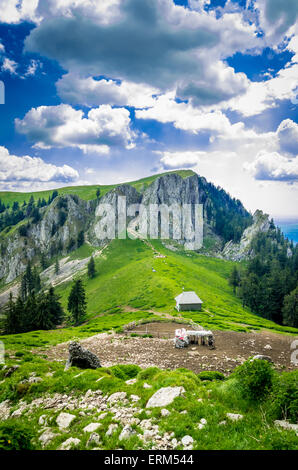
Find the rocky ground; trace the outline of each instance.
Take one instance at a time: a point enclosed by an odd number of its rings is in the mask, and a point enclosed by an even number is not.
[[[147,333],[153,335],[153,338],[131,337],[131,331],[126,335],[120,335],[100,334],[81,341],[83,346],[98,355],[102,365],[107,367],[117,364],[136,364],[144,368],[152,366],[156,366],[162,369],[173,369],[184,367],[198,373],[204,370],[216,370],[228,374],[238,365],[244,362],[248,357],[258,354],[270,356],[274,362],[277,369],[284,370],[294,370],[295,366],[291,361],[291,344],[295,338],[290,336],[277,334],[266,331],[253,333],[247,333],[224,331],[214,331],[216,347],[214,351],[205,346],[191,345],[185,349],[175,349],[172,338],[178,324],[168,323],[151,323],[153,324],[142,325],[134,329],[134,333],[143,334]],[[64,342],[46,351],[47,357],[51,360],[66,361],[68,354],[68,344]]]

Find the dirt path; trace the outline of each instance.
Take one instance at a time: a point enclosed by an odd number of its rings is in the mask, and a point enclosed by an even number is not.
[[[246,333],[223,331],[214,331],[216,344],[216,350],[210,350],[204,346],[190,346],[185,349],[178,349],[174,348],[172,339],[162,339],[162,335],[167,336],[177,328],[177,324],[171,323],[153,323],[137,327],[134,331],[143,334],[147,328],[147,332],[155,336],[151,338],[146,338],[117,335],[100,334],[81,341],[82,345],[98,355],[103,366],[109,366],[117,364],[137,364],[143,367],[157,366],[163,369],[173,369],[184,367],[197,373],[204,370],[216,370],[228,374],[251,355],[260,354],[269,355],[273,360],[277,368],[281,370],[292,370],[297,367],[290,363],[292,337],[269,332]],[[68,344],[64,343],[56,346],[45,352],[50,360],[66,360],[68,353]],[[273,349],[264,349],[268,344]]]

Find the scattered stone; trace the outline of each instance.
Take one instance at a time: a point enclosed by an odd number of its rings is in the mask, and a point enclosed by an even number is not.
[[[204,418],[203,417],[200,421],[201,424],[206,425],[207,424],[207,420]]]
[[[194,441],[192,437],[188,435],[187,435],[183,437],[181,441],[184,448],[192,448],[193,444]]]
[[[42,415],[39,417],[38,424],[42,426],[46,425],[46,415]]]
[[[101,444],[100,443],[100,437],[97,433],[93,432],[90,436],[87,442],[87,446],[88,448],[91,444],[95,443],[97,445]]]
[[[42,382],[43,379],[41,377],[37,377],[33,376],[28,379],[28,383],[37,383]]]
[[[137,379],[135,378],[131,379],[130,379],[125,382],[127,385],[131,385],[136,383],[137,381]]]
[[[258,355],[253,356],[252,360],[258,359],[261,360],[265,360],[271,363],[273,363],[273,361],[271,357],[270,356],[262,355],[258,354]]]
[[[198,429],[200,430],[204,428],[206,426],[204,424],[200,423],[198,423],[197,428]]]
[[[52,440],[56,435],[56,434],[52,432],[50,428],[46,428],[39,438],[39,441],[42,443],[43,447],[47,446]]]
[[[144,389],[151,389],[152,387],[152,386],[146,383],[144,383],[143,386]]]
[[[136,395],[131,395],[130,397],[133,402],[136,402],[140,400],[140,397]]]
[[[220,426],[225,425],[227,424],[226,420],[224,420],[220,422],[219,423]]]
[[[243,419],[243,415],[240,414],[228,413],[226,415],[229,419],[233,421],[237,421]]]
[[[69,450],[74,447],[77,447],[80,443],[81,442],[80,439],[74,438],[70,438],[65,441],[64,441],[60,447],[60,450]]]
[[[118,424],[113,424],[114,423],[110,424],[110,425],[106,433],[106,436],[111,436],[118,428]]]
[[[4,378],[9,378],[16,370],[20,368],[20,365],[15,365],[13,366],[12,366],[8,369],[4,375]]]
[[[281,427],[284,429],[288,430],[292,430],[296,432],[296,435],[298,435],[298,424],[294,424],[287,422],[289,421],[283,420],[275,420],[274,422],[275,426]]]
[[[185,415],[188,413],[187,410],[184,410],[179,413]]]
[[[264,349],[267,350],[272,350],[272,348],[270,344],[268,344],[264,346]]]
[[[102,424],[100,423],[90,423],[90,424],[83,428],[84,433],[85,432],[89,432],[92,433],[97,430],[101,425],[102,427]]]
[[[48,372],[44,375],[47,377],[53,377],[54,373],[53,375],[53,372]]]
[[[120,441],[125,440],[130,438],[137,433],[135,431],[131,426],[127,425],[125,425],[119,437],[119,439]]]
[[[9,400],[6,400],[0,403],[0,420],[4,420],[8,419],[8,418],[10,414]]]
[[[200,397],[197,401],[200,403],[204,402],[203,401],[202,397],[201,399]]]
[[[102,420],[107,416],[107,413],[104,413],[100,415],[97,419]]]
[[[172,403],[176,397],[183,395],[184,392],[185,394],[185,389],[182,387],[164,387],[155,392],[152,396],[147,403],[146,408],[160,407],[164,407]]]
[[[12,418],[17,418],[21,416],[23,412],[23,410],[22,409],[18,409],[14,411],[11,415]]]
[[[164,408],[164,409],[161,410],[161,414],[164,418],[165,417],[170,415],[170,411]]]
[[[76,417],[76,416],[71,414],[62,412],[63,413],[60,413],[56,420],[57,424],[58,425],[60,429],[65,429],[69,427],[71,423]]]
[[[111,404],[113,404],[119,401],[121,401],[125,399],[127,395],[127,393],[125,392],[117,392],[111,395],[110,396],[107,401]]]
[[[98,358],[95,354],[88,350],[83,348],[78,342],[71,342],[69,345],[69,356],[65,367],[65,371],[69,369],[70,367],[74,366],[85,369],[96,369],[102,367]]]

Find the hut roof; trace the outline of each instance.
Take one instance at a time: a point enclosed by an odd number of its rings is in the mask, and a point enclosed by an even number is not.
[[[176,300],[178,304],[202,304],[203,302],[197,295],[194,291],[187,291],[189,292],[184,292],[177,296],[175,299]]]

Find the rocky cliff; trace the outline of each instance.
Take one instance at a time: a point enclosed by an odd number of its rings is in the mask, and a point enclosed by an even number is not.
[[[156,178],[150,185],[138,191],[131,185],[126,184],[117,186],[100,198],[92,201],[84,201],[74,194],[70,195],[59,196],[49,205],[41,210],[41,219],[35,223],[30,219],[26,219],[8,231],[4,230],[0,235],[1,256],[0,277],[3,283],[8,283],[24,272],[28,260],[38,262],[43,253],[49,260],[58,255],[65,255],[77,247],[77,242],[80,232],[84,232],[85,242],[93,246],[101,246],[107,243],[111,238],[109,231],[115,227],[115,237],[126,235],[118,232],[118,221],[119,206],[122,202],[119,196],[126,197],[126,205],[131,207],[126,221],[133,223],[140,229],[145,224],[143,216],[151,204],[171,206],[175,204],[181,207],[185,204],[202,204],[204,208],[204,234],[205,240],[204,251],[219,255],[224,246],[223,256],[232,259],[241,259],[249,254],[249,241],[256,230],[266,230],[267,222],[254,219],[254,223],[251,227],[252,219],[239,200],[234,199],[221,189],[207,182],[205,178],[194,175],[184,178],[174,173],[169,173]],[[236,243],[243,234],[240,244]],[[192,223],[196,222],[192,213]],[[113,221],[113,214],[117,215]],[[107,231],[107,236],[102,235]]]

